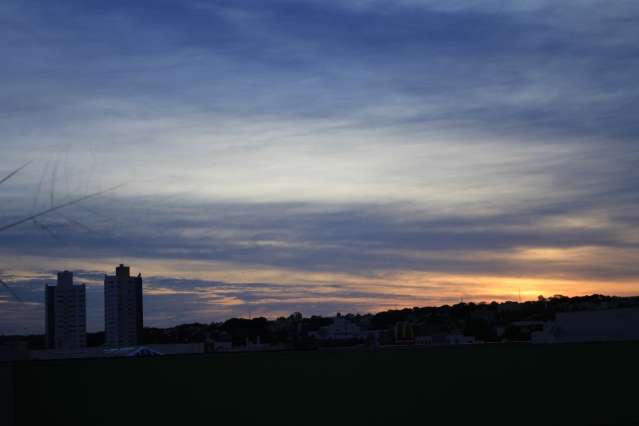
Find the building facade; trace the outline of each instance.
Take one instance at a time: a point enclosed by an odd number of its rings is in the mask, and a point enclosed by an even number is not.
[[[556,313],[554,321],[550,321],[544,324],[542,330],[531,333],[531,342],[536,343],[565,343],[619,341],[639,341],[639,307],[620,307],[622,308],[590,310]]]
[[[366,337],[366,333],[363,333],[360,327],[345,317],[338,313],[336,317],[334,317],[332,324],[322,327],[316,332],[311,332],[308,334],[318,339],[329,340],[341,340],[360,339]]]
[[[46,347],[52,349],[80,349],[86,347],[86,292],[85,285],[73,285],[73,273],[68,271],[58,272],[56,286],[45,285],[45,325]]]
[[[142,278],[140,273],[134,277],[130,277],[130,268],[121,264],[117,268],[114,276],[105,275],[104,286],[105,294],[105,345],[111,347],[135,346],[141,343],[143,324],[143,311]]]

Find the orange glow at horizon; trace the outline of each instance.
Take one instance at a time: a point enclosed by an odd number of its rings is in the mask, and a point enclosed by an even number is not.
[[[540,294],[547,297],[557,294],[568,296],[579,296],[597,293],[610,295],[627,296],[639,294],[639,282],[635,280],[592,280],[581,277],[524,276],[488,274],[457,274],[442,272],[406,271],[378,271],[365,275],[353,273],[333,273],[264,267],[257,265],[240,265],[227,262],[211,262],[184,260],[128,259],[133,273],[141,272],[146,279],[145,292],[151,295],[198,294],[206,298],[208,304],[220,307],[276,302],[278,295],[246,303],[239,299],[220,297],[220,290],[216,296],[207,298],[206,283],[194,290],[167,289],[153,283],[154,277],[162,277],[231,283],[266,283],[296,286],[309,286],[315,295],[311,298],[302,293],[291,296],[300,303],[335,302],[369,305],[372,310],[458,303],[462,299],[466,302],[484,302],[514,300],[535,300]],[[69,269],[81,269],[112,273],[115,265],[122,263],[120,259],[105,259],[98,261],[20,257],[10,261],[15,270],[4,269],[17,277],[35,276],[30,265],[41,265],[40,275],[46,270]],[[348,289],[374,294],[369,300],[337,294],[335,288],[336,284]],[[515,253],[511,256],[549,258],[555,254],[551,248]],[[82,280],[88,285],[101,285],[101,281]]]

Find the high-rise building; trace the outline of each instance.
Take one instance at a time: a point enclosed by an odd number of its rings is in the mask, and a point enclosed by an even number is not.
[[[143,324],[142,278],[140,273],[135,277],[130,277],[130,268],[121,264],[117,268],[114,276],[105,275],[104,285],[105,291],[105,345],[112,347],[133,346],[141,343]]]
[[[86,347],[86,297],[85,285],[73,285],[73,272],[64,271],[57,274],[57,286],[45,285],[45,326],[46,344],[48,348],[63,349],[77,349]]]

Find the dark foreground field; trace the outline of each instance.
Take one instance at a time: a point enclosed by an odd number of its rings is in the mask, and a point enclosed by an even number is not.
[[[491,345],[467,347],[446,347],[406,350],[216,354],[204,356],[36,362],[17,364],[15,368],[17,424],[74,425],[160,424],[353,425],[449,424],[622,425],[639,424],[639,343],[613,344],[533,345]]]

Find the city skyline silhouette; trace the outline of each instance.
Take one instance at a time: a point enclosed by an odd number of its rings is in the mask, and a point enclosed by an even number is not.
[[[0,13],[0,425],[234,424],[261,425],[545,424],[570,425],[639,425],[635,406],[639,336],[639,1],[603,0],[1,0]]]

